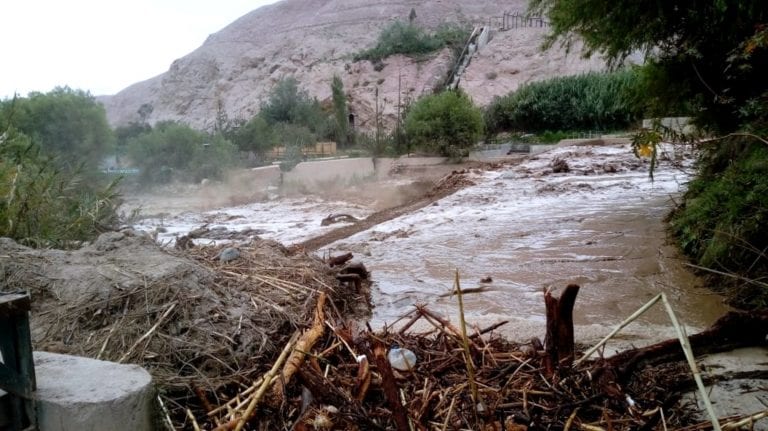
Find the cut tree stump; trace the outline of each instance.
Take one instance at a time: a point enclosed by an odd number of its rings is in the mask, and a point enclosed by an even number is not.
[[[546,377],[552,377],[557,373],[561,366],[570,366],[574,358],[574,342],[573,309],[580,286],[570,283],[559,298],[553,296],[550,288],[546,290],[544,296],[546,311],[546,322],[545,355],[542,363]]]

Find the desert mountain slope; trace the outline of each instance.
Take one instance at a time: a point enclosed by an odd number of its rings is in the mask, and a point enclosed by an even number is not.
[[[417,12],[416,23],[432,28],[444,22],[460,22],[476,25],[487,24],[492,17],[500,17],[506,11],[524,11],[526,0],[514,0],[502,3],[488,0],[418,0],[369,2],[364,0],[284,0],[248,13],[209,38],[198,49],[174,62],[166,73],[133,85],[112,96],[102,98],[112,125],[121,125],[139,119],[138,110],[143,104],[152,106],[149,123],[165,120],[178,120],[199,128],[211,128],[223,113],[230,119],[247,119],[255,114],[273,86],[282,78],[294,76],[309,93],[322,101],[330,100],[330,83],[334,73],[341,76],[359,127],[371,129],[376,103],[375,90],[379,89],[379,108],[390,121],[396,113],[399,87],[401,100],[414,99],[441,84],[452,64],[449,50],[417,60],[401,56],[386,58],[384,69],[376,71],[369,61],[354,62],[351,57],[355,52],[373,46],[381,28],[396,19],[406,20],[412,8]],[[582,60],[576,51],[568,55],[563,50],[555,49],[542,53],[538,48],[547,29],[531,28],[497,31],[499,19],[493,20],[491,42],[477,53],[465,74],[461,86],[480,104],[486,104],[496,95],[503,95],[527,81],[603,68],[600,60]]]

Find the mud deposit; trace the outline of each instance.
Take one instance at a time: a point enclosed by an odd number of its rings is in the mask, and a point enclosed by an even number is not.
[[[544,310],[541,291],[546,287],[561,288],[572,282],[583,286],[575,308],[576,341],[589,342],[601,336],[661,290],[668,293],[681,318],[692,332],[707,326],[727,310],[720,297],[704,289],[666,239],[663,220],[691,174],[691,159],[670,149],[650,181],[648,164],[634,157],[628,145],[561,147],[499,170],[471,172],[467,177],[476,184],[409,214],[385,222],[326,247],[318,253],[352,252],[374,272],[374,327],[390,323],[420,302],[456,321],[457,313],[456,299],[449,296],[455,268],[460,271],[462,288],[484,287],[483,292],[466,296],[467,320],[483,325],[506,319],[512,321],[499,330],[517,339],[543,335]],[[331,231],[339,225],[321,226],[320,221],[331,213],[346,213],[362,219],[378,210],[374,200],[346,199],[326,199],[316,196],[278,199],[204,212],[183,213],[174,217],[145,219],[139,227],[147,231],[162,228],[157,239],[167,242],[204,224],[211,228],[234,230],[255,229],[262,238],[276,239],[291,245]],[[653,311],[623,331],[623,342],[660,340],[674,335],[662,310]],[[403,177],[390,180],[390,189],[403,186]]]

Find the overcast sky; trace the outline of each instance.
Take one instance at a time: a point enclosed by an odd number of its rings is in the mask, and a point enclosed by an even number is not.
[[[2,0],[0,19],[0,99],[12,97],[15,92],[23,96],[32,91],[46,92],[57,86],[67,85],[73,88],[88,90],[94,95],[113,94],[134,83],[150,78],[167,70],[172,62],[199,47],[209,35],[216,32],[243,15],[261,6],[277,2],[276,0]]]

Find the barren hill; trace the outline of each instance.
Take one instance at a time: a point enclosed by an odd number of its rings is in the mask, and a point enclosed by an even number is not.
[[[255,114],[275,83],[288,76],[294,76],[308,92],[322,102],[330,100],[330,83],[334,73],[341,76],[359,127],[371,129],[376,102],[375,91],[379,90],[379,108],[387,119],[395,118],[399,87],[401,100],[415,99],[441,83],[452,66],[451,54],[448,50],[417,60],[402,56],[390,57],[384,61],[386,66],[377,72],[369,61],[353,62],[353,54],[374,44],[380,30],[395,19],[406,20],[412,8],[416,11],[418,24],[431,28],[445,22],[458,22],[473,25],[491,24],[491,41],[476,54],[464,75],[461,85],[478,104],[485,105],[496,95],[503,95],[527,81],[603,68],[601,60],[582,60],[577,51],[567,55],[561,48],[541,53],[539,49],[547,28],[525,28],[500,31],[499,26],[503,12],[525,11],[526,0],[513,0],[502,4],[489,0],[387,0],[371,2],[364,0],[284,0],[251,12],[209,37],[200,48],[174,62],[166,73],[133,85],[112,96],[103,98],[111,124],[119,125],[138,120],[141,105],[151,105],[150,123],[165,120],[178,120],[199,128],[211,128],[222,113],[231,119],[247,119]]]

